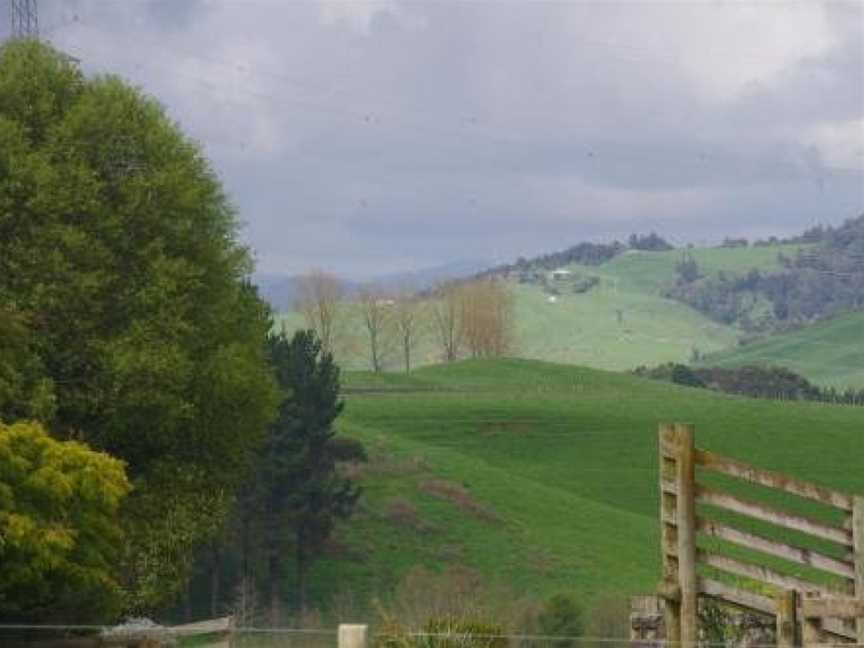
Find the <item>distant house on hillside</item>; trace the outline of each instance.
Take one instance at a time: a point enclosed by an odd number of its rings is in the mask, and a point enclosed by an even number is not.
[[[569,269],[561,269],[553,270],[550,274],[551,279],[556,280],[560,280],[569,278],[573,273]]]

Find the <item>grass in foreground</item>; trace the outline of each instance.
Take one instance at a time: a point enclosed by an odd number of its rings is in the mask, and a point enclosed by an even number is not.
[[[698,445],[748,462],[849,491],[864,492],[864,475],[858,467],[864,446],[864,409],[809,403],[777,403],[728,396],[584,368],[521,360],[467,362],[423,369],[408,377],[347,374],[346,383],[349,392],[342,432],[365,442],[373,460],[356,473],[366,492],[363,509],[353,522],[340,530],[329,557],[317,566],[315,578],[319,593],[352,590],[362,602],[389,589],[413,564],[439,569],[451,565],[466,565],[518,592],[544,596],[563,590],[577,592],[586,602],[606,593],[650,592],[659,578],[656,426],[661,421],[684,420],[696,423]]]

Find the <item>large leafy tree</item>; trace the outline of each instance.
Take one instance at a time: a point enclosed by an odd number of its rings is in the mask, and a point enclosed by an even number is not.
[[[350,515],[359,496],[359,488],[337,472],[336,463],[340,457],[333,423],[344,407],[340,397],[339,369],[330,353],[323,350],[321,341],[313,331],[297,331],[290,340],[284,334],[270,337],[268,347],[278,382],[284,394],[277,419],[270,428],[260,461],[257,486],[266,521],[269,591],[272,621],[278,622],[282,594],[280,586],[283,570],[281,559],[287,529],[293,538],[294,558],[296,573],[296,603],[301,610],[306,606],[308,571],[332,531],[336,520]]]
[[[0,424],[0,620],[98,620],[98,615],[115,611],[120,599],[120,588],[113,566],[120,554],[123,534],[115,518],[121,502],[130,489],[122,462],[102,453],[95,452],[79,442],[57,442],[39,425],[34,423]]]
[[[196,144],[183,135],[156,101],[114,77],[86,78],[67,57],[40,43],[17,41],[0,48],[0,317],[14,319],[18,341],[5,354],[26,360],[26,367],[7,362],[7,374],[27,375],[29,389],[4,388],[0,347],[0,416],[37,415],[57,439],[77,439],[126,461],[135,489],[122,510],[130,544],[124,564],[132,608],[157,606],[179,590],[195,548],[218,526],[279,401],[266,359],[264,341],[270,325],[268,311],[249,284],[250,254],[237,241],[237,220],[218,180]]]

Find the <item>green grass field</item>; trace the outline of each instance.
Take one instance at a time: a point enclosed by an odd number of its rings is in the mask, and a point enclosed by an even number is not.
[[[814,382],[825,385],[864,388],[864,312],[846,315],[793,332],[774,336],[745,346],[714,354],[705,359],[703,364],[730,367],[746,365],[778,365],[786,367],[807,377]]]
[[[466,565],[518,592],[542,596],[563,590],[575,592],[586,602],[608,593],[631,594],[651,591],[660,576],[657,515],[658,511],[656,429],[660,421],[684,420],[697,424],[697,444],[742,460],[846,490],[864,493],[864,475],[859,466],[864,448],[864,409],[809,403],[779,403],[733,397],[597,370],[525,360],[470,361],[424,368],[409,376],[350,373],[346,376],[347,404],[339,429],[366,444],[372,460],[356,473],[365,490],[364,505],[354,521],[339,530],[335,550],[316,567],[314,580],[320,597],[352,587],[361,601],[386,591],[414,564],[440,570],[449,565]]]

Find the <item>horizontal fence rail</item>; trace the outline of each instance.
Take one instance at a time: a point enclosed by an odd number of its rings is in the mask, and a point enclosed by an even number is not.
[[[798,643],[817,644],[824,640],[851,641],[864,646],[864,499],[774,471],[762,469],[695,447],[693,426],[680,424],[661,424],[658,442],[661,538],[663,577],[656,593],[665,600],[664,621],[668,641],[693,646],[698,632],[693,596],[707,597],[736,607],[776,618],[778,645],[790,648]],[[730,477],[744,483],[771,489],[840,511],[844,521],[839,526],[696,482],[696,468]],[[763,565],[757,558],[726,555],[724,543],[806,567],[826,575],[825,579],[783,572],[782,562]],[[736,527],[733,521],[713,519],[711,511],[724,511],[768,524],[779,530],[777,536],[769,537]],[[786,542],[789,530],[833,544],[839,557]],[[697,537],[722,541],[709,549],[696,545]]]

